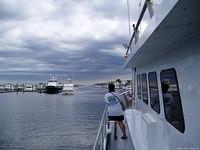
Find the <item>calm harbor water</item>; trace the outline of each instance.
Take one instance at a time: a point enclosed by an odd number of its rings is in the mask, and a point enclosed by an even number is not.
[[[71,96],[55,95],[51,95],[35,93],[8,93],[0,94],[0,150],[87,150],[92,149],[93,144],[95,139],[98,128],[99,123],[104,107],[103,96],[105,92],[105,89],[82,86],[78,88],[76,94]]]

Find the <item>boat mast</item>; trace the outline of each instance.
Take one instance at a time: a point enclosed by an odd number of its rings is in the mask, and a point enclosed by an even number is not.
[[[131,37],[131,30],[130,17],[130,13],[129,0],[127,0],[127,7],[128,21],[129,33],[129,37]]]

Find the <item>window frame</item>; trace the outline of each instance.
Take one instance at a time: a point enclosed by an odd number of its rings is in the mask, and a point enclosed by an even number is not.
[[[181,97],[180,93],[178,80],[176,70],[175,68],[171,68],[167,69],[164,69],[160,71],[160,84],[164,83],[161,81],[163,81],[162,78],[162,74],[163,72],[172,70],[173,71],[175,76],[174,77],[176,84],[178,93],[179,101],[179,102],[181,113],[182,114],[181,117],[183,119],[182,121],[183,125],[183,129],[177,128],[173,123],[168,120],[166,113],[166,109],[164,100],[164,96],[162,86],[161,84],[161,90],[163,102],[164,112],[165,118],[168,123],[169,123],[180,132],[183,133],[185,132],[185,122],[183,110]]]
[[[137,97],[141,100],[142,99],[142,95],[141,82],[141,74],[138,74],[137,77]],[[139,91],[140,91],[140,92],[139,93]]]
[[[159,114],[161,113],[161,106],[159,93],[158,80],[157,72],[155,71],[151,71],[153,72],[149,72],[148,75],[148,84],[149,96],[150,106],[152,109],[154,111]],[[159,107],[158,112],[152,105],[152,100],[153,102],[151,95],[152,95],[151,91],[150,82],[151,84],[150,79],[150,74],[155,74],[155,79],[156,77],[155,81],[156,80],[157,91],[158,103],[159,106],[158,109]]]
[[[143,102],[147,105],[150,103],[148,101],[149,101],[148,94],[148,88],[147,77],[147,73],[142,73],[141,76],[141,93]],[[143,84],[145,84],[146,88],[146,94],[147,98],[146,96],[147,100],[147,102],[144,98],[145,97],[144,94],[144,88]],[[144,82],[146,83],[143,83],[143,78],[145,75],[145,81]]]

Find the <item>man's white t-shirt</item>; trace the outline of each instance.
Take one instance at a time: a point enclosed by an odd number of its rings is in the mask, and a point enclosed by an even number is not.
[[[121,107],[121,105],[119,101],[116,97],[116,95],[119,99],[120,97],[120,95],[118,93],[114,92],[110,93],[105,94],[105,97],[104,98],[106,103],[108,107],[108,116],[119,116],[123,115],[123,111]]]

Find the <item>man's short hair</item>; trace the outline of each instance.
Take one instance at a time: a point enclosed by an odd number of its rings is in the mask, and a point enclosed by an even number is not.
[[[162,84],[162,91],[163,93],[167,93],[170,86],[166,83],[162,83],[161,86]]]
[[[109,91],[110,92],[114,92],[115,90],[115,85],[113,83],[109,83],[108,87]]]

